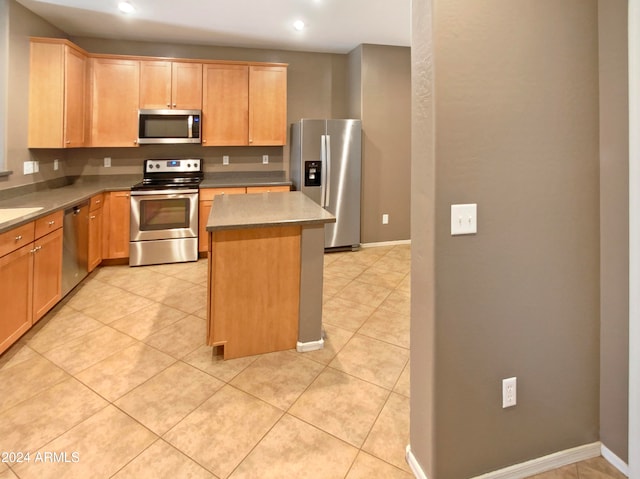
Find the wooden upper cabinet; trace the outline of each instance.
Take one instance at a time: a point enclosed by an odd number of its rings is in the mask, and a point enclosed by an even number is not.
[[[105,58],[91,58],[91,146],[100,147],[137,146],[138,130],[139,88],[140,62],[136,60]]]
[[[202,64],[189,62],[155,61],[140,61],[140,109],[202,109]]]
[[[249,77],[249,67],[245,65],[223,64],[203,64],[203,99],[202,140],[203,146],[235,146],[248,145]]]
[[[66,40],[33,38],[30,44],[29,122],[28,127],[28,147],[33,148],[57,148],[86,146],[88,141],[87,128],[87,58],[86,53]]]
[[[287,68],[283,66],[251,66],[249,77],[249,144],[253,146],[274,146],[286,144],[287,114]]]

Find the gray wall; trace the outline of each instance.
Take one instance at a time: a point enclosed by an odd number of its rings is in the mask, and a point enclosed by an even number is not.
[[[412,408],[420,407],[413,394],[433,399],[422,417],[412,411],[411,443],[432,479],[470,477],[599,439],[599,275],[598,16],[596,0],[492,0],[484,3],[467,0],[414,0],[414,14],[425,14],[429,3],[434,3],[434,44],[412,60],[414,81],[429,75],[429,61],[433,61],[434,89],[415,92],[416,108],[427,109],[422,119],[414,113],[414,133],[431,135],[413,154],[414,176],[421,164],[433,191],[413,191],[413,245],[425,258],[414,258],[413,275],[412,350],[433,347],[433,356],[412,355]],[[450,237],[450,204],[478,202],[478,235]],[[501,379],[512,376],[518,377],[518,406],[501,409]],[[435,217],[425,208],[426,198],[435,193]],[[435,338],[416,337],[415,330],[427,332],[432,327]],[[423,377],[422,368],[434,368],[433,379]],[[435,260],[433,273],[428,259],[432,247]],[[429,308],[435,307],[435,320],[430,327]],[[426,33],[413,28],[415,42]],[[435,305],[422,304],[435,297]]]
[[[9,63],[7,112],[6,163],[6,169],[14,172],[12,176],[0,178],[0,189],[8,187],[38,182],[64,175],[64,170],[53,171],[53,158],[64,158],[64,152],[57,152],[49,150],[42,150],[31,152],[26,148],[27,143],[29,76],[29,36],[43,36],[64,38],[64,33],[31,12],[13,0],[9,0],[8,4],[9,20]],[[39,160],[41,174],[23,176],[23,161]]]
[[[600,433],[603,444],[624,461],[628,461],[629,313],[629,226],[628,222],[629,206],[628,184],[629,180],[629,161],[628,59],[627,0],[600,0],[598,4],[599,11],[600,131],[600,218],[601,318]]]
[[[364,243],[380,241],[404,240],[410,238],[410,188],[406,187],[410,184],[411,96],[411,67],[410,48],[372,45],[362,45],[361,80],[362,84],[361,115],[363,126],[363,161],[362,174],[363,178],[362,199],[362,239]],[[388,225],[382,225],[382,214],[389,214]]]
[[[364,44],[348,54],[348,69],[349,115],[362,120],[363,129],[362,162],[362,204],[366,206],[362,211],[361,226],[362,243],[405,240],[410,238],[410,188],[411,169],[410,156],[411,134],[411,52],[409,48]],[[389,222],[386,226],[382,224],[382,214],[389,214]]]

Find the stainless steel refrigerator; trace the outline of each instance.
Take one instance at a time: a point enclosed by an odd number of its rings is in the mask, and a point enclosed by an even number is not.
[[[361,150],[361,121],[352,119],[302,119],[292,125],[290,156],[290,174],[294,188],[304,193],[331,213],[336,217],[336,223],[325,225],[325,248],[350,248],[355,249],[360,246]]]

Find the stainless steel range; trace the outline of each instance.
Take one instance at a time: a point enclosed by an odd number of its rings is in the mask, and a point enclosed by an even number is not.
[[[203,159],[145,159],[143,181],[131,187],[130,258],[129,264],[133,266],[194,261],[198,260],[198,199],[199,185],[203,177]]]

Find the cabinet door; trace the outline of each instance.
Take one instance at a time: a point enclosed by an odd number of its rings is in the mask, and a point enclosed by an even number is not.
[[[95,147],[120,146],[136,146],[138,134],[139,80],[140,61],[103,58],[93,58],[91,62],[91,87],[92,91],[91,116],[91,145]]]
[[[63,45],[47,42],[43,43],[31,41],[30,47],[29,111],[28,132],[28,148],[61,148],[63,144],[64,96],[64,56]]]
[[[141,109],[164,109],[171,108],[171,86],[172,64],[170,61],[140,61],[140,102],[139,104]]]
[[[33,257],[33,321],[34,323],[44,316],[61,298],[62,278],[62,255],[63,229],[60,228],[52,232],[35,241],[35,251]]]
[[[130,225],[130,191],[121,191],[119,192],[111,192],[105,196],[105,203],[103,209],[103,222],[104,226],[103,245],[103,259],[117,259],[129,257]]]
[[[204,64],[203,69],[203,109],[202,132],[203,146],[239,146],[248,144],[248,85],[249,71],[247,66],[239,65],[213,64]]]
[[[200,189],[199,216],[199,240],[198,244],[199,248],[199,252],[208,252],[208,234],[206,227],[213,202],[213,198],[218,195],[231,194],[246,194],[246,187],[231,187],[229,188],[208,188]]]
[[[198,249],[199,253],[206,252],[208,249],[208,233],[206,229],[206,224],[208,220],[213,202],[212,200],[208,200],[204,201],[199,201],[199,228]]]
[[[32,326],[32,280],[33,269],[32,252],[33,244],[30,244],[0,258],[0,354],[7,349],[25,332]]]
[[[193,109],[202,110],[202,64],[198,63],[178,62],[172,62],[172,69],[171,95],[172,101],[171,107],[179,109]]]
[[[101,206],[100,208],[95,209],[89,213],[89,233],[88,256],[88,272],[92,271],[102,262],[102,249],[103,227],[103,210]]]
[[[287,69],[283,66],[251,66],[249,78],[249,144],[257,146],[278,145],[286,145],[287,109],[287,97],[286,93],[287,83]]]
[[[86,108],[87,92],[87,60],[86,56],[76,50],[65,45],[65,73],[64,96],[65,101],[64,114],[64,147],[78,147],[85,146],[87,141],[87,112]]]

